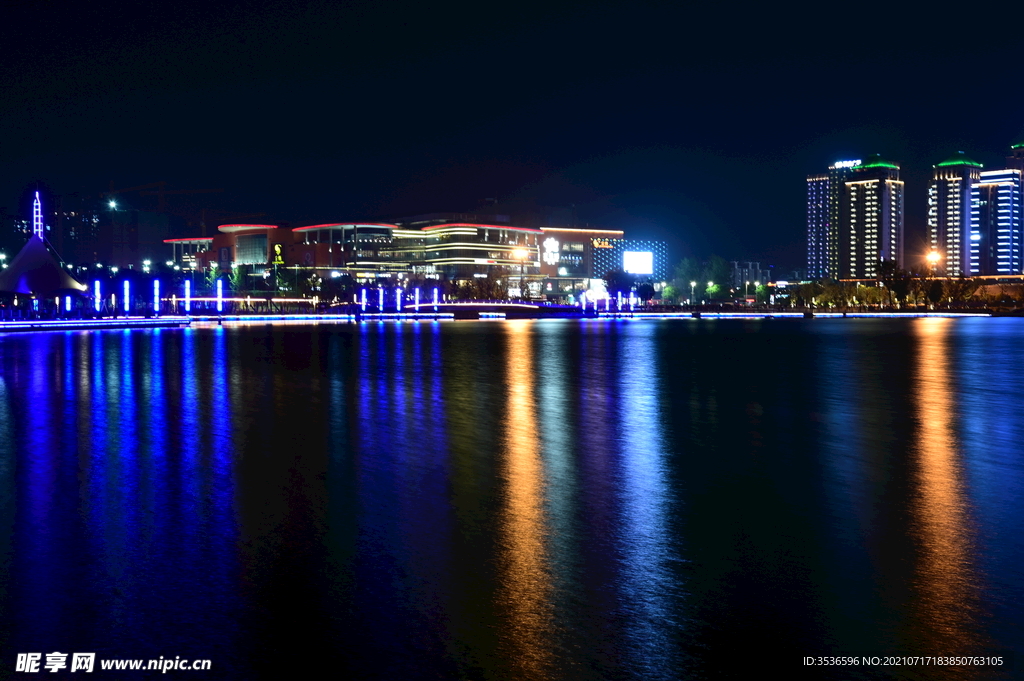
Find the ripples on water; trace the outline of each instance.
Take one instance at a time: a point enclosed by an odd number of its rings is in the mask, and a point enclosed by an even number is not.
[[[803,655],[1018,654],[1024,637],[1022,441],[1024,397],[1024,325],[1016,320],[584,321],[372,324],[23,334],[0,337],[0,638],[7,672],[17,652],[93,651],[104,657],[212,659],[210,678],[307,678],[324,661],[336,673],[371,678],[747,678],[750,671],[800,674]],[[1011,678],[1011,672],[906,670],[901,678]],[[817,678],[888,678],[868,671],[814,672]]]

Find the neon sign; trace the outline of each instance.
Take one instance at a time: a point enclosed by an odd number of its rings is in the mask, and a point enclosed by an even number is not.
[[[43,240],[43,225],[39,192],[36,190],[33,205],[33,234]]]
[[[543,258],[544,262],[550,265],[554,265],[558,263],[560,258],[559,250],[560,246],[559,242],[553,238],[548,238],[543,242],[544,249]]]

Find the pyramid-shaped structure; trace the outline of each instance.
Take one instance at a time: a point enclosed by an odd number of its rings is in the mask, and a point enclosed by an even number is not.
[[[89,288],[75,279],[59,264],[38,236],[33,235],[6,269],[0,270],[0,292],[14,293],[43,296],[72,291],[83,292]]]

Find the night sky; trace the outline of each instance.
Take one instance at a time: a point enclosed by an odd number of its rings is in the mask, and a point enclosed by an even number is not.
[[[1024,138],[1024,42],[1019,38],[1020,10],[942,12],[939,5],[819,3],[808,5],[704,3],[460,3],[308,2],[184,3],[20,3],[3,11],[0,123],[0,204],[13,214],[26,187],[40,181],[56,192],[94,193],[166,179],[172,189],[224,188],[225,192],[187,198],[210,209],[267,214],[261,221],[291,224],[396,217],[426,212],[473,210],[490,197],[513,213],[516,206],[575,207],[576,224],[626,229],[630,236],[669,239],[673,260],[689,255],[763,259],[780,266],[803,266],[805,177],[834,161],[877,152],[901,164],[907,185],[908,252],[923,238],[926,184],[932,164],[961,149],[991,167],[999,167],[1010,143]]]

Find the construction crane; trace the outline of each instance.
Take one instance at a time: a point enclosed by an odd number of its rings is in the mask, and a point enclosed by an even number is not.
[[[221,214],[216,218],[217,222],[222,224],[241,221],[246,219],[259,218],[265,216],[265,213],[241,214],[234,214],[223,211],[209,211],[210,213]],[[207,210],[203,209],[200,223],[201,227],[201,235],[206,238],[206,224]],[[216,217],[212,215],[210,217]]]
[[[165,181],[160,181],[128,188],[118,189],[115,190],[113,181],[110,181],[110,190],[102,193],[98,196],[102,199],[108,198],[115,195],[135,191],[149,189],[155,187],[161,187],[167,184]]]
[[[167,181],[160,181],[123,189],[114,189],[112,180],[111,187],[109,191],[100,194],[100,198],[108,198],[114,195],[138,191],[141,196],[158,195],[158,201],[157,212],[166,212],[166,195],[180,194],[219,193],[225,189],[172,190],[166,190]],[[146,191],[155,188],[155,191]]]
[[[140,191],[140,195],[144,196],[153,195],[159,195],[157,212],[164,212],[166,209],[166,203],[165,196],[174,194],[178,195],[189,194],[212,193],[220,193],[225,190],[221,189],[178,190],[166,190],[162,187],[155,191]]]

